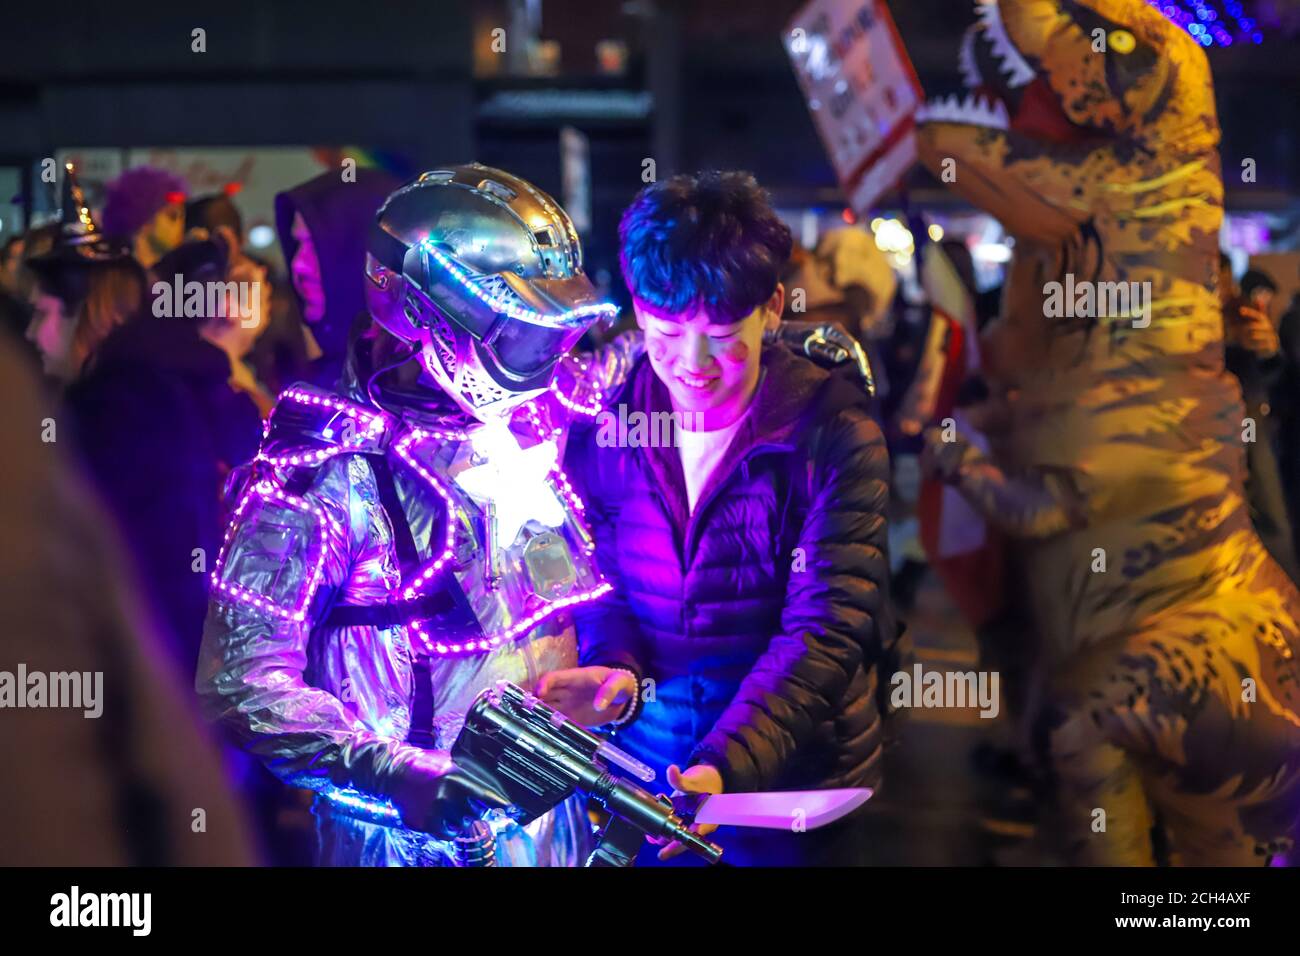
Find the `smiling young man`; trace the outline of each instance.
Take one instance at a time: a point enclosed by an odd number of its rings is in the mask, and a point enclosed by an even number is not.
[[[650,415],[672,411],[683,424],[669,446],[619,447],[575,436],[570,449],[570,473],[582,486],[602,568],[617,589],[610,600],[583,613],[578,624],[584,667],[551,673],[539,685],[547,701],[587,724],[615,724],[621,744],[657,768],[680,791],[709,792],[878,786],[881,749],[877,664],[896,636],[888,595],[886,542],[887,454],[861,385],[826,371],[780,346],[763,347],[764,331],[779,321],[785,293],[777,279],[791,252],[792,236],[748,173],[723,172],[673,178],[645,189],[622,216],[621,261],[648,352],[613,405]],[[747,831],[718,835],[733,863],[799,865],[864,862],[857,815],[815,832]]]

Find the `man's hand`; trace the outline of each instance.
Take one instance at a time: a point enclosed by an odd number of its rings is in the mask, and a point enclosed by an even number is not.
[[[507,807],[510,803],[493,781],[481,780],[455,765],[446,751],[420,750],[408,747],[409,752],[393,776],[389,794],[394,807],[399,811],[404,826],[446,840],[460,835],[469,823],[487,809]]]
[[[535,693],[542,701],[575,721],[588,727],[594,727],[613,721],[622,715],[637,693],[637,681],[630,672],[607,667],[590,666],[547,672],[539,681]]]
[[[1279,335],[1266,314],[1252,307],[1240,305],[1230,317],[1227,336],[1230,343],[1238,345],[1250,351],[1261,358],[1267,358],[1273,355],[1280,349]]]
[[[944,441],[943,430],[937,427],[931,427],[924,431],[924,444],[920,462],[922,474],[928,478],[935,478],[946,483],[952,484],[957,482],[964,466],[982,457],[982,453],[963,436],[958,432],[952,441]]]
[[[682,771],[675,765],[671,765],[667,771],[668,782],[674,789],[673,795],[688,793],[698,793],[717,794],[723,792],[723,783],[719,771],[713,766],[706,764],[698,764]],[[658,856],[659,860],[668,860],[682,853],[687,848],[678,841],[673,841],[660,850]],[[689,830],[702,836],[708,835],[718,828],[716,824],[692,824]]]

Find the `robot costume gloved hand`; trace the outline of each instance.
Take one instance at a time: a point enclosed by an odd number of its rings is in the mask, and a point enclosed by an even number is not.
[[[468,819],[504,802],[490,782],[456,768],[447,754],[477,694],[500,679],[531,688],[546,671],[578,665],[571,611],[611,589],[596,567],[580,501],[559,466],[569,423],[578,415],[594,416],[636,358],[637,342],[625,336],[583,359],[566,355],[592,323],[614,316],[582,271],[580,242],[568,217],[550,197],[515,176],[477,164],[427,172],[389,197],[376,216],[366,263],[368,309],[377,329],[358,341],[338,392],[298,385],[281,394],[257,459],[234,476],[229,489],[233,518],[213,573],[213,593],[195,685],[209,714],[227,724],[282,780],[314,790],[321,863],[338,865],[447,865]],[[591,829],[581,802],[571,799],[523,828],[492,812],[496,862],[514,865],[580,865],[591,848]]]

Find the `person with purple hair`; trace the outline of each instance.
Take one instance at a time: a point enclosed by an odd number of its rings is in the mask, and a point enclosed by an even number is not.
[[[185,231],[185,184],[179,177],[165,170],[148,166],[140,166],[126,170],[107,184],[102,218],[104,231],[109,239],[125,245],[144,268],[150,269],[167,253],[181,244]]]

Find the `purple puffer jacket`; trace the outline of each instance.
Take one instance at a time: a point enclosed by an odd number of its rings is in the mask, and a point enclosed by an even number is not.
[[[877,786],[883,734],[878,696],[880,662],[900,650],[889,594],[886,519],[889,468],[885,444],[860,383],[832,374],[778,345],[763,351],[764,374],[750,412],[690,516],[679,454],[674,447],[601,447],[595,429],[570,441],[569,472],[583,487],[601,565],[616,592],[578,618],[583,663],[625,667],[652,686],[635,721],[619,733],[620,743],[661,771],[670,763],[710,762],[720,770],[727,791]],[[670,410],[667,393],[644,358],[612,406],[613,414]]]

